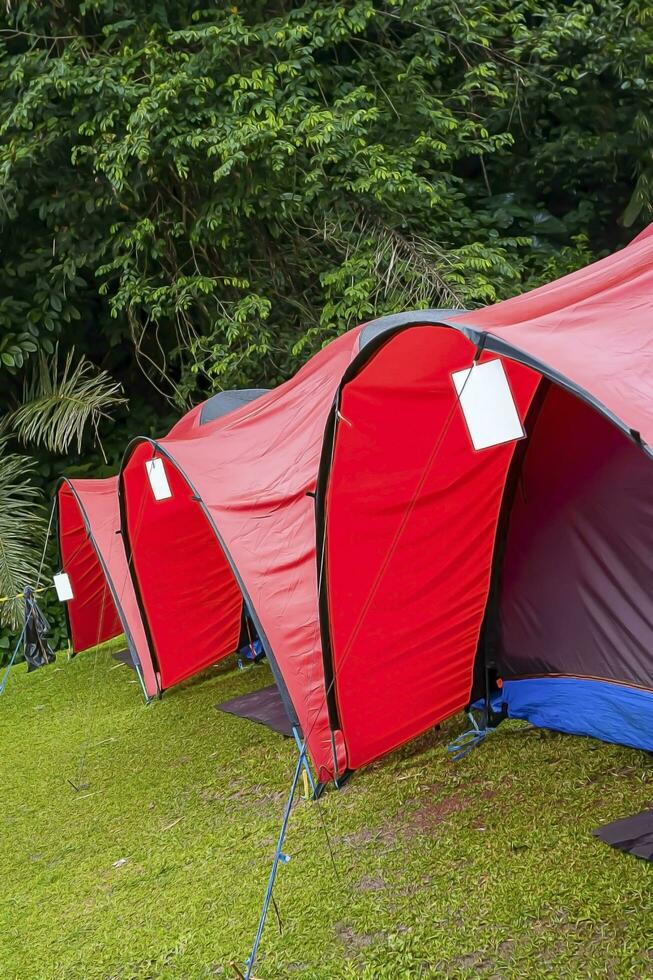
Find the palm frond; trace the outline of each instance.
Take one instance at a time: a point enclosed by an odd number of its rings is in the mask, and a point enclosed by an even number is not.
[[[371,242],[375,274],[379,284],[377,293],[380,300],[392,295],[401,297],[401,306],[406,309],[424,306],[437,306],[453,308],[463,308],[465,304],[465,294],[464,283],[455,272],[451,259],[443,249],[427,238],[415,236],[409,237],[389,227],[381,222],[359,214],[359,243]]]
[[[6,453],[4,443],[0,441],[0,596],[14,597],[21,593],[25,585],[36,586],[45,532],[45,523],[40,491],[29,481],[35,464],[28,458],[15,454]],[[0,604],[0,623],[16,628],[22,619],[23,599],[13,599]]]
[[[344,258],[342,265],[345,270],[352,261],[365,265],[365,275],[373,285],[368,300],[371,315],[376,316],[398,309],[432,307],[465,308],[469,299],[469,290],[459,263],[454,262],[454,256],[433,241],[423,237],[404,234],[358,206],[353,205],[348,215],[331,214],[324,218],[323,239],[335,246]]]
[[[126,401],[121,395],[121,386],[110,377],[106,371],[99,371],[84,355],[74,364],[75,351],[69,352],[60,370],[58,348],[50,359],[43,352],[39,355],[32,377],[25,385],[21,406],[6,417],[3,423],[3,430],[18,437],[22,442],[43,446],[51,452],[64,453],[76,442],[77,450],[81,450],[83,436],[90,423],[96,435],[100,420],[109,416],[110,410]]]

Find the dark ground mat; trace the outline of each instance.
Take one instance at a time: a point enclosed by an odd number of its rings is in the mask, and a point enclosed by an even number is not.
[[[285,709],[276,684],[269,686],[215,705],[217,709],[255,722],[264,725],[274,731],[287,737],[292,737],[292,728]]]
[[[134,665],[131,654],[128,649],[126,649],[111,653],[114,660],[115,660],[124,664],[134,670]]]
[[[594,831],[594,835],[608,844],[618,849],[649,861],[653,860],[653,810],[648,810],[637,815],[619,820],[601,827]]]

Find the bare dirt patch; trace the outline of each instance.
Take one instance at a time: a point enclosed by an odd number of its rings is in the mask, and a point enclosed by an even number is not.
[[[472,804],[469,799],[458,793],[455,793],[440,800],[426,800],[415,810],[410,813],[403,827],[404,832],[409,836],[419,834],[430,833],[443,824],[453,815],[467,809]]]
[[[367,933],[357,933],[350,924],[343,922],[338,922],[335,927],[335,932],[338,939],[343,945],[347,956],[354,957],[375,943],[385,938],[385,933],[381,932]]]
[[[336,839],[336,843],[340,842],[356,848],[374,843],[375,844],[391,845],[395,843],[396,833],[394,828],[387,826],[386,827],[370,828],[366,827]]]
[[[381,875],[367,875],[362,878],[355,884],[355,888],[360,891],[367,892],[379,891],[385,889],[387,886],[385,881]]]

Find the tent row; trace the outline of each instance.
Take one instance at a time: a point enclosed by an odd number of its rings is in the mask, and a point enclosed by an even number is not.
[[[148,700],[220,659],[211,655],[204,663],[186,654],[179,664],[178,650],[174,650],[172,661],[164,650],[152,651],[149,624],[139,607],[138,582],[132,580],[132,569],[128,561],[122,536],[118,476],[99,480],[61,478],[57,493],[58,542],[61,564],[72,584],[73,597],[65,606],[72,652],[76,654],[123,634],[146,696]],[[220,392],[189,413],[172,430],[186,432],[221,417],[265,393],[265,389]]]
[[[59,488],[59,530],[62,564],[72,579],[74,598],[67,606],[75,651],[124,630],[148,696],[154,696],[236,651],[246,626],[261,641],[290,720],[302,733],[320,781],[328,782],[368,763],[480,699],[499,717],[521,717],[540,725],[653,750],[653,560],[652,401],[653,232],[650,228],[625,249],[567,277],[513,299],[476,311],[422,310],[385,317],[351,330],[317,353],[291,380],[273,390],[220,394],[192,410],[163,439],[136,438],[126,450],[119,477],[108,481],[64,481]]]

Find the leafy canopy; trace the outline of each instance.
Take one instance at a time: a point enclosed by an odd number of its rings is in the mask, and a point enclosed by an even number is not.
[[[129,376],[133,357],[156,388],[179,409],[214,388],[278,382],[331,336],[370,316],[410,306],[483,304],[563,273],[627,239],[650,214],[653,177],[650,128],[653,9],[643,0],[557,3],[550,0],[406,0],[204,5],[195,2],[60,1],[56,4],[9,3],[0,15],[0,248],[0,360],[6,372],[17,371],[36,348],[52,353],[57,337],[71,345],[93,336],[94,356],[108,357],[120,376]]]

